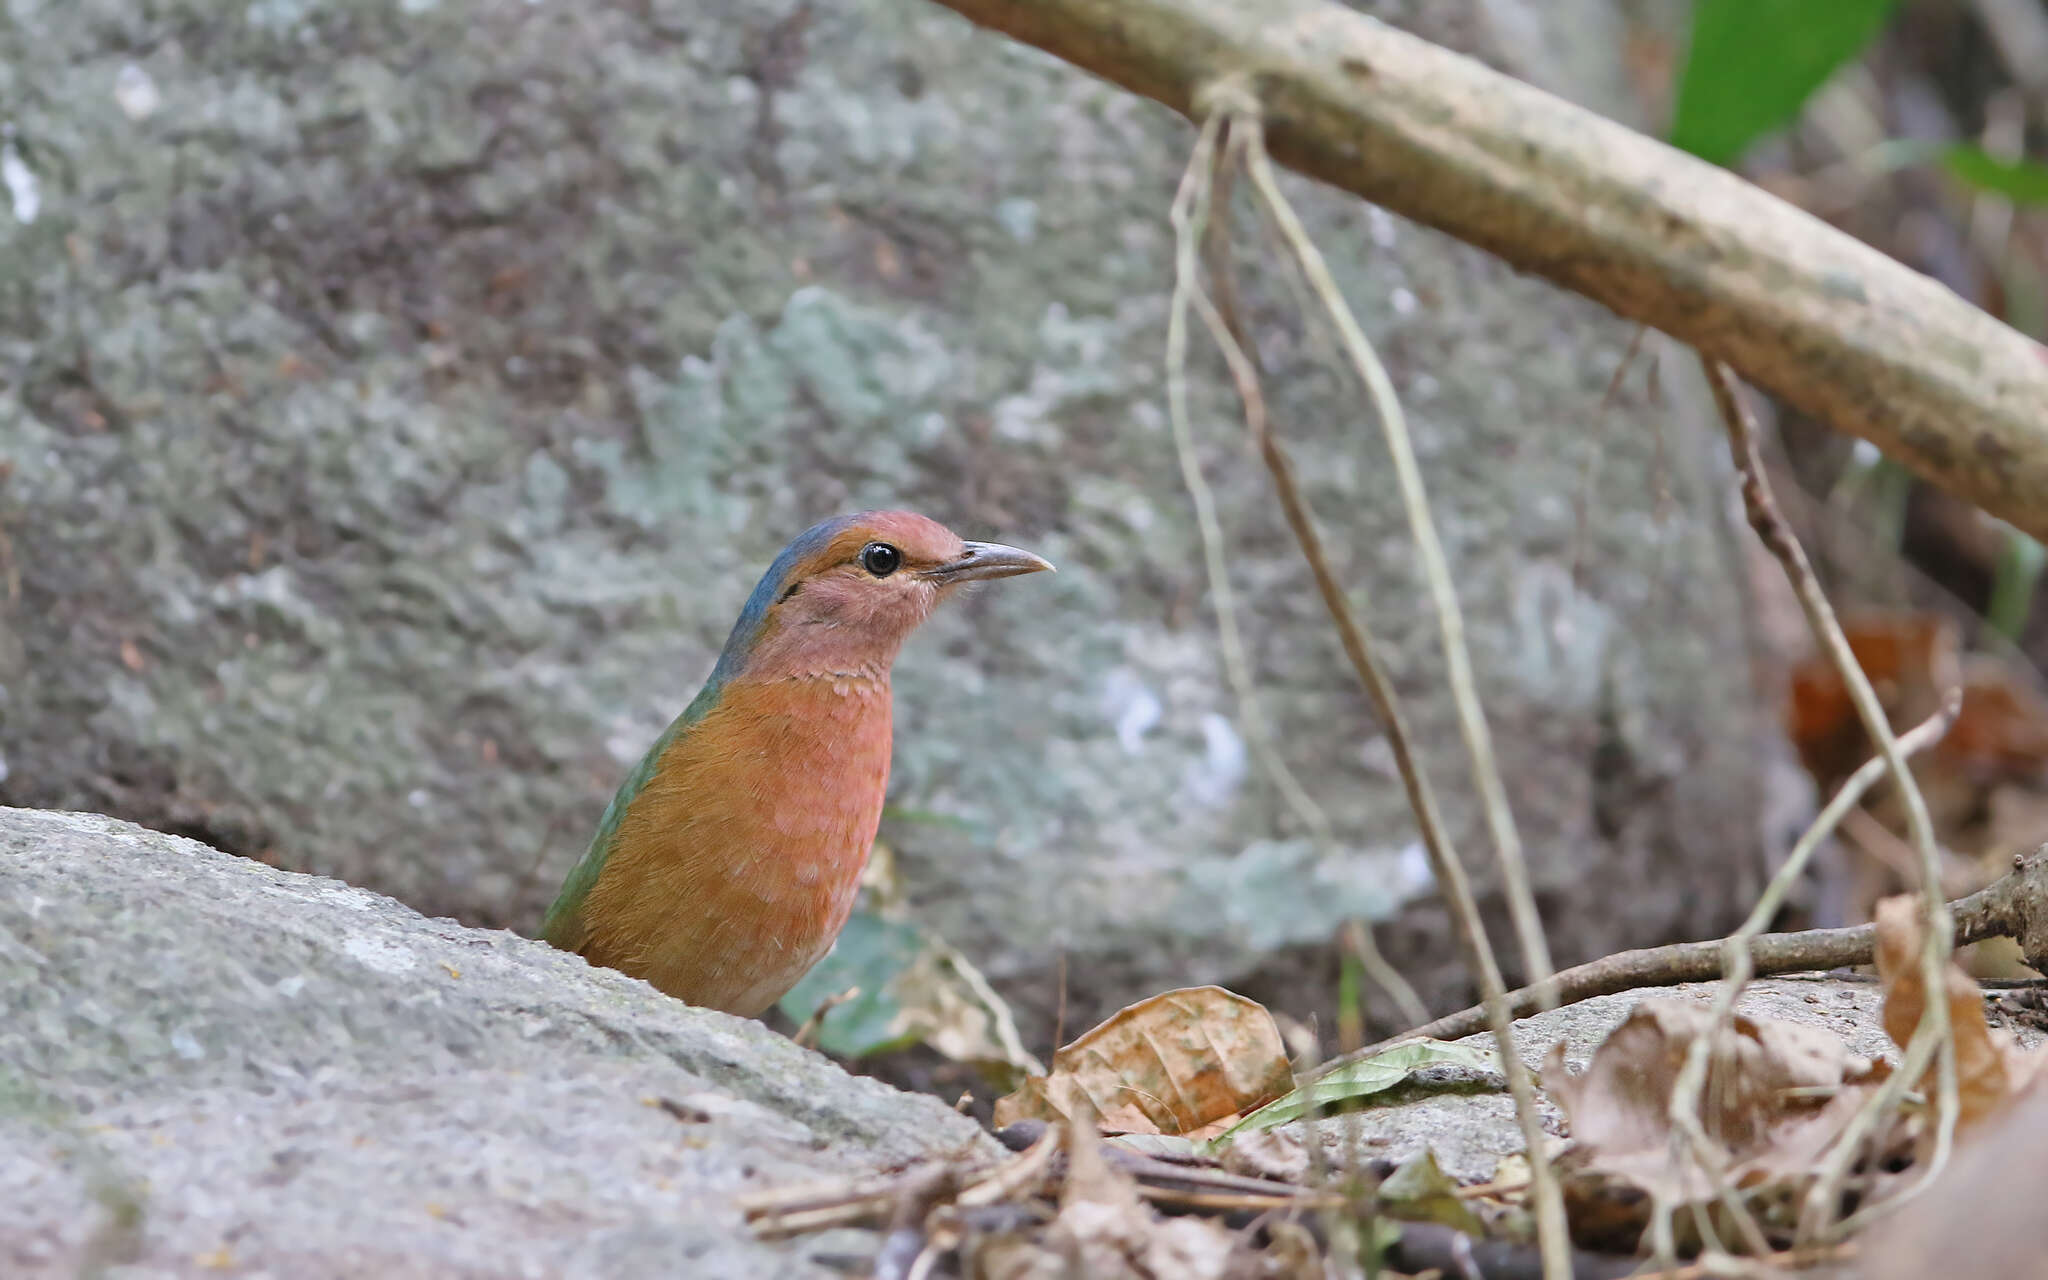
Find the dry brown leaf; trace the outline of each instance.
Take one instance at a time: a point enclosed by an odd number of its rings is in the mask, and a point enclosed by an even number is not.
[[[1087,1122],[1069,1125],[1067,1173],[1058,1215],[1047,1231],[1046,1242],[1074,1265],[1073,1274],[1108,1280],[1223,1280],[1234,1248],[1231,1236],[1215,1224],[1199,1218],[1161,1218],[1142,1200],[1134,1180],[1105,1159],[1102,1137]]]
[[[1167,992],[1125,1008],[1057,1052],[1050,1076],[1034,1077],[995,1105],[994,1123],[999,1128],[1023,1119],[1064,1120],[1098,1117],[1103,1132],[1204,1136],[1221,1132],[1241,1114],[1289,1091],[1294,1081],[1278,1027],[1264,1006],[1212,985]]]
[[[2048,702],[2044,702],[2037,684],[2025,679],[2035,673],[1992,658],[1976,658],[1966,665],[1963,678],[1964,696],[1960,714],[1938,748],[1943,756],[1985,774],[2038,780],[2048,759]]]
[[[1068,1164],[1058,1215],[1049,1237],[1082,1265],[1083,1274],[1109,1276],[1136,1274],[1135,1262],[1144,1253],[1151,1215],[1130,1176],[1112,1167],[1103,1154],[1101,1137],[1089,1122],[1071,1123],[1068,1134]]]
[[[1935,711],[1943,690],[1953,683],[1958,666],[1958,637],[1955,625],[1931,613],[1874,614],[1844,620],[1843,629],[1850,648],[1894,722],[1915,723]],[[1792,666],[1785,715],[1787,731],[1805,764],[1824,789],[1857,768],[1871,754],[1859,715],[1837,668],[1825,654],[1815,654]]]
[[[1950,688],[1961,688],[1960,710],[1946,735],[1914,763],[1916,776],[1944,856],[1942,874],[1944,896],[1952,898],[1980,889],[2004,872],[2015,853],[2030,850],[2048,835],[2048,700],[2040,673],[2013,657],[1986,653],[1962,654],[1956,626],[1930,613],[1886,613],[1845,620],[1845,636],[1894,724],[1925,719]],[[1784,713],[1786,728],[1820,792],[1829,793],[1875,753],[1839,673],[1825,655],[1815,654],[1790,665]],[[1909,891],[1918,881],[1917,861],[1904,837],[1907,816],[1894,788],[1871,797],[1843,824],[1844,848],[1859,854],[1844,866],[1840,908],[1852,919],[1868,918],[1883,896]],[[1982,976],[2023,976],[1986,958],[1983,969],[1975,957],[1964,962]]]
[[[1233,1138],[1220,1157],[1225,1171],[1244,1176],[1264,1178],[1293,1183],[1304,1182],[1312,1165],[1306,1146],[1298,1132],[1282,1128],[1262,1130],[1249,1130]]]
[[[1573,1136],[1581,1145],[1607,1152],[1664,1148],[1670,1140],[1669,1108],[1672,1090],[1692,1042],[1712,1026],[1712,1010],[1704,1004],[1670,999],[1645,999],[1604,1041],[1583,1074],[1565,1074],[1555,1052],[1542,1081],[1569,1116]],[[1710,1065],[1701,1118],[1705,1131],[1738,1157],[1766,1144],[1788,1115],[1814,1110],[1784,1097],[1791,1088],[1827,1088],[1867,1073],[1869,1065],[1824,1030],[1793,1023],[1754,1020],[1738,1014],[1733,1020],[1733,1034]]]
[[[2043,1054],[2025,1052],[2006,1034],[1992,1031],[1985,1020],[1982,995],[1975,981],[1951,963],[1945,972],[1945,997],[1955,1043],[1959,1108],[1958,1133],[1964,1133],[1999,1110],[2042,1071]],[[1886,991],[1882,1020],[1886,1032],[1902,1049],[1910,1040],[1925,1009],[1926,991],[1919,957],[1926,932],[1919,901],[1906,895],[1881,900],[1876,909],[1876,962]],[[1931,1088],[1934,1067],[1930,1066],[1922,1087]]]
[[[1564,1165],[1564,1188],[1576,1240],[1593,1247],[1634,1248],[1657,1203],[1688,1210],[1673,1217],[1683,1238],[1700,1212],[1729,1240],[1709,1179],[1695,1164],[1677,1161],[1669,1111],[1673,1088],[1690,1046],[1713,1025],[1706,1005],[1646,999],[1602,1043],[1585,1073],[1566,1075],[1560,1050],[1553,1050],[1542,1082],[1567,1112],[1576,1146]],[[1701,1125],[1724,1151],[1726,1180],[1769,1237],[1794,1222],[1820,1162],[1890,1069],[1855,1058],[1834,1036],[1810,1026],[1737,1017],[1726,1041],[1718,1046],[1701,1103]],[[1973,981],[1951,964],[1943,993],[1956,1039],[1962,1132],[1969,1137],[2005,1127],[1985,1120],[2012,1115],[2012,1100],[2047,1094],[2048,1053],[2027,1054],[1985,1022],[1980,992]],[[1917,898],[1896,896],[1877,903],[1877,962],[1886,993],[1882,1023],[1901,1048],[1911,1039],[1928,997],[1919,966],[1924,930]],[[1867,1203],[1880,1199],[1892,1166],[1926,1136],[1924,1112],[1906,1111],[1878,1136],[1863,1166],[1876,1181],[1862,1190]]]
[[[1575,1238],[1589,1247],[1634,1249],[1656,1203],[1696,1207],[1719,1220],[1711,1183],[1694,1167],[1674,1161],[1670,1110],[1673,1091],[1690,1046],[1713,1026],[1712,1009],[1704,1004],[1668,999],[1644,999],[1602,1043],[1584,1073],[1567,1074],[1560,1045],[1551,1052],[1542,1083],[1567,1114],[1576,1147],[1565,1164],[1565,1191]],[[1701,1125],[1729,1157],[1728,1179],[1752,1204],[1792,1206],[1810,1174],[1814,1156],[1846,1125],[1867,1085],[1882,1073],[1826,1032],[1805,1025],[1737,1016],[1711,1063],[1701,1102]],[[1691,1227],[1691,1214],[1680,1214],[1681,1230]]]

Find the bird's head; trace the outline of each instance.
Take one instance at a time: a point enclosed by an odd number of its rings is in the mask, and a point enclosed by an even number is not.
[[[885,674],[906,636],[928,617],[939,600],[957,586],[969,582],[1051,570],[1054,566],[1032,553],[999,544],[966,541],[934,520],[906,511],[872,511],[837,517],[812,526],[786,547],[757,584],[733,630],[713,676],[715,682],[741,675],[773,678],[792,675]]]

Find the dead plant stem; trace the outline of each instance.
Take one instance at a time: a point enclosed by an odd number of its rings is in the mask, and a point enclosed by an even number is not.
[[[1435,526],[1403,411],[1389,375],[1343,297],[1322,256],[1282,192],[1265,149],[1256,99],[1246,90],[1233,95],[1235,120],[1244,127],[1246,167],[1265,209],[1338,334],[1342,350],[1373,401],[1388,446],[1420,564],[1434,603],[1458,722],[1497,857],[1526,972],[1538,986],[1553,973],[1550,955],[1524,862],[1521,843],[1501,777],[1465,639],[1463,619],[1455,585]]]
[[[1942,894],[1940,856],[1927,806],[1870,681],[1861,668],[1803,550],[1777,506],[1761,457],[1756,426],[1742,399],[1733,374],[1722,362],[1702,355],[1702,366],[1728,435],[1748,518],[1765,547],[1780,561],[1818,642],[1842,678],[1865,730],[1883,758],[1905,804],[1909,834],[1920,861],[1922,899],[1927,928],[1921,956],[1922,975],[1929,993],[1945,991],[1945,972],[1952,949],[1953,923]],[[1945,1000],[1931,994],[1920,1022],[1906,1049],[1901,1071],[1879,1088],[1825,1159],[1800,1211],[1799,1242],[1814,1243],[1830,1225],[1844,1183],[1865,1139],[1889,1116],[1908,1086],[1918,1083],[1931,1053],[1937,1064],[1936,1144],[1921,1181],[1938,1177],[1952,1146],[1958,1103],[1955,1049]]]
[[[1754,1218],[1726,1182],[1726,1157],[1705,1131],[1700,1116],[1712,1055],[1732,1033],[1735,1004],[1754,972],[1751,945],[1777,913],[1815,851],[1890,767],[1883,758],[1868,760],[1845,783],[1805,831],[1758,900],[1744,924],[1723,941],[1723,980],[1717,993],[1708,1030],[1693,1041],[1673,1088],[1669,1112],[1675,1138],[1686,1149],[1676,1155],[1691,1157],[1706,1174],[1753,1253],[1769,1252]],[[1938,713],[1898,739],[1901,754],[1912,755],[1933,745],[1946,735],[1961,707],[1960,689],[1949,690]],[[1676,1266],[1675,1258],[1659,1258],[1661,1266]]]
[[[1671,944],[1617,953],[1561,971],[1555,978],[1564,1005],[1639,989],[1718,980],[1726,976],[1724,939]],[[1756,976],[1818,971],[1871,963],[1875,950],[1874,925],[1759,935],[1746,947]],[[2043,867],[2031,860],[1994,884],[1948,904],[1955,919],[1958,946],[1998,936],[2032,939],[2031,902],[2048,894]],[[1480,1033],[1488,1027],[1483,1006],[1472,1006],[1332,1060],[1318,1069],[1318,1076],[1417,1039],[1453,1040]],[[1539,1012],[1534,988],[1522,988],[1508,994],[1511,1015],[1520,1018]],[[1881,780],[1885,767],[1882,761],[1867,762],[1869,784]]]
[[[1339,633],[1344,650],[1380,718],[1442,892],[1449,903],[1462,951],[1481,987],[1528,1150],[1545,1280],[1567,1280],[1571,1274],[1570,1247],[1558,1186],[1542,1146],[1545,1140],[1529,1071],[1516,1050],[1501,974],[1488,942],[1468,878],[1452,846],[1431,789],[1417,761],[1395,691],[1363,623],[1353,613],[1350,599],[1330,568],[1318,530],[1295,481],[1291,462],[1270,427],[1257,371],[1206,294],[1195,290],[1191,299],[1221,351],[1241,399],[1249,427],[1272,476],[1286,516]],[[1306,239],[1278,190],[1263,149],[1255,99],[1241,82],[1232,80],[1205,88],[1203,116],[1222,115],[1229,121],[1232,149],[1240,148],[1254,184],[1284,226]]]
[[[1223,120],[1217,115],[1204,123],[1169,214],[1176,234],[1175,283],[1168,319],[1166,374],[1169,424],[1184,482],[1194,508],[1215,614],[1224,669],[1235,695],[1247,739],[1267,776],[1308,834],[1319,855],[1329,857],[1337,846],[1327,815],[1298,780],[1277,749],[1259,703],[1248,654],[1239,624],[1225,552],[1226,540],[1212,492],[1203,473],[1191,430],[1187,388],[1187,312],[1192,296],[1201,289],[1197,250],[1209,229]],[[1359,961],[1370,978],[1385,991],[1403,1016],[1418,1020],[1427,1015],[1415,990],[1370,942],[1369,924],[1358,922],[1369,933]]]

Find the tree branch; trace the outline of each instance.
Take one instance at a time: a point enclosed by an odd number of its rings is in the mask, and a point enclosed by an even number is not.
[[[2048,966],[2048,844],[2015,862],[2014,870],[1986,888],[1949,904],[1955,918],[1955,943],[1959,946],[1999,936],[2016,938],[2029,965]],[[1556,976],[1560,1005],[1638,989],[1718,980],[1726,975],[1723,939],[1621,952],[1562,971]],[[1756,976],[1825,970],[1872,963],[1875,952],[1874,924],[1755,936],[1747,945]],[[1396,1044],[1417,1039],[1458,1039],[1487,1030],[1485,1009],[1475,1005],[1323,1064],[1321,1074],[1380,1052]],[[1508,994],[1510,1012],[1519,1019],[1542,1011],[1533,985]]]
[[[1192,117],[1200,87],[1232,73],[1252,74],[1274,156],[1283,164],[1464,240],[1683,341],[1837,430],[1866,438],[1925,478],[2043,539],[2048,531],[2048,351],[1936,283],[1732,174],[1451,52],[1323,0],[938,0],[954,10]]]

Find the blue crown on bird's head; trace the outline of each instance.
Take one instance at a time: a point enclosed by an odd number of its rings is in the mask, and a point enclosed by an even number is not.
[[[833,543],[840,534],[873,512],[859,512],[832,517],[815,524],[798,535],[776,557],[754,587],[737,618],[709,681],[715,684],[734,674],[761,631],[773,606],[786,589],[790,579]]]

